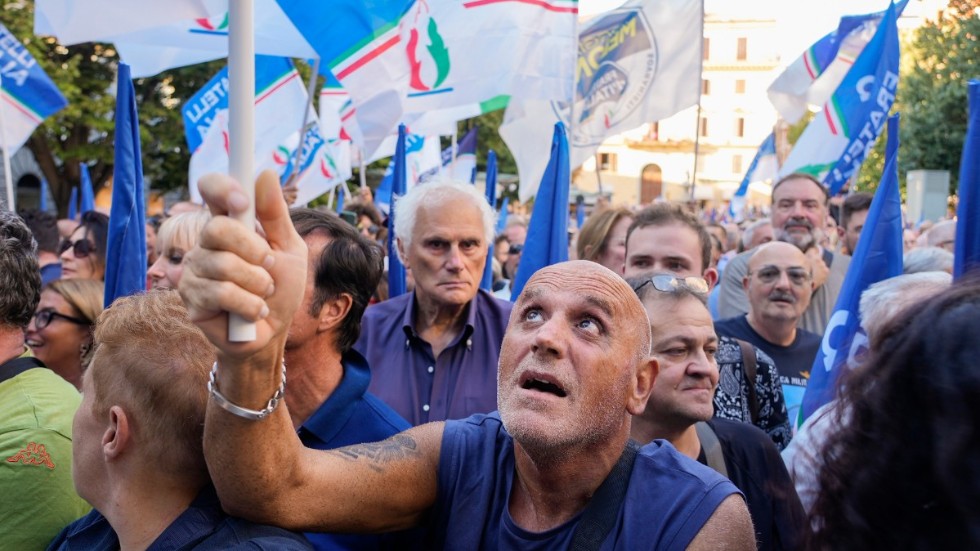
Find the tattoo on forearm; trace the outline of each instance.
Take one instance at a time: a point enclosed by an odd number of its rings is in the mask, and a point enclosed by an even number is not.
[[[417,447],[417,442],[410,436],[403,434],[397,434],[384,441],[373,443],[352,445],[341,449],[331,450],[332,453],[348,461],[356,461],[363,457],[370,461],[367,466],[378,472],[383,472],[385,464],[410,457],[417,457],[421,455]]]

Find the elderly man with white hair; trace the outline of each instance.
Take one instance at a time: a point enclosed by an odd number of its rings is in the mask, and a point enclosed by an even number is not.
[[[495,223],[495,213],[481,193],[468,183],[440,181],[417,186],[396,202],[394,212],[398,254],[404,265],[411,270],[415,281],[414,291],[370,307],[364,312],[361,335],[354,348],[367,359],[372,371],[370,390],[413,425],[442,420],[463,418],[475,413],[487,413],[496,409],[496,369],[501,341],[511,313],[511,303],[496,298],[479,288]]]
[[[909,315],[912,307],[941,292],[951,284],[951,274],[940,272],[924,272],[897,276],[874,284],[862,294],[859,307],[862,327],[872,348],[876,347],[883,328],[899,316]],[[835,400],[816,410],[800,428],[788,447],[783,450],[782,455],[804,508],[809,512],[819,491],[818,482],[819,471],[823,463],[821,455],[823,446],[829,435],[836,431],[838,422],[847,423],[847,412],[838,412]]]

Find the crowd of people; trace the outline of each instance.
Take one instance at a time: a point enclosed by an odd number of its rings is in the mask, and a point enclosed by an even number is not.
[[[955,220],[906,229],[904,274],[868,288],[859,308],[869,350],[849,365],[834,399],[800,424],[802,397],[873,198],[864,192],[833,199],[816,179],[797,173],[774,183],[770,207],[739,223],[721,223],[687,205],[596,206],[570,236],[570,261],[539,270],[512,301],[510,286],[529,238],[527,219],[514,214],[497,234],[496,211],[473,185],[443,180],[416,186],[394,204],[395,252],[408,273],[408,293],[388,297],[385,218],[366,191],[347,205],[347,219],[325,209],[287,208],[276,176],[265,172],[256,183],[257,232],[231,219],[249,205],[237,181],[211,174],[198,184],[208,208],[182,203],[147,228],[147,291],[103,306],[108,217],[94,211],[64,222],[43,211],[0,212],[0,409],[0,484],[19,503],[0,506],[0,549],[576,549],[831,549],[980,547],[980,480],[975,475],[980,378],[971,365],[980,345],[970,334],[980,314],[980,276],[951,281]],[[256,323],[256,340],[232,343],[226,326],[230,312]],[[491,289],[480,289],[488,263],[494,277]]]

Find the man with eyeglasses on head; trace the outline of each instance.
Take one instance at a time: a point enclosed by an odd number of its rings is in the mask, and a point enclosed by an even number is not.
[[[660,202],[637,213],[627,233],[625,265],[623,271],[626,278],[657,272],[679,276],[696,288],[709,291],[717,280],[717,272],[710,264],[710,236],[697,217],[677,205]],[[717,362],[721,378],[714,396],[714,413],[716,417],[752,423],[768,434],[779,450],[788,445],[792,435],[776,367],[771,358],[748,343],[723,336],[718,342]]]
[[[749,299],[749,313],[716,322],[715,327],[718,334],[749,341],[773,358],[777,367],[790,420],[795,420],[816,354],[821,345],[821,336],[797,326],[810,304],[814,283],[809,261],[806,255],[794,244],[777,241],[762,245],[753,252],[748,265],[748,271],[743,279],[743,286]]]
[[[719,373],[716,357],[719,345],[706,304],[708,285],[703,279],[691,276],[683,278],[661,273],[626,279],[647,311],[651,329],[651,353],[658,366],[650,397],[643,412],[633,417],[630,436],[642,445],[657,439],[667,439],[682,454],[712,468],[729,479],[744,493],[760,550],[797,549],[803,544],[806,516],[778,450],[764,432],[749,424],[713,417],[713,393],[719,382]]]

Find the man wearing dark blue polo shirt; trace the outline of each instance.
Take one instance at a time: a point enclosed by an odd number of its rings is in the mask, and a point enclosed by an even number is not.
[[[468,183],[434,182],[415,187],[396,202],[395,215],[399,256],[406,267],[411,269],[415,282],[415,290],[373,306],[364,314],[362,333],[354,348],[366,357],[373,373],[369,389],[414,425],[449,419],[464,418],[475,413],[487,413],[496,409],[496,369],[501,341],[510,316],[511,304],[479,289],[489,246],[493,239],[494,212],[481,193]]]
[[[307,280],[302,303],[294,315],[285,346],[285,362],[288,367],[290,388],[285,400],[293,423],[305,447],[323,450],[382,440],[410,427],[406,421],[375,396],[367,392],[371,376],[367,360],[352,348],[359,334],[361,317],[382,275],[382,252],[379,247],[359,234],[356,229],[338,217],[309,209],[292,209],[289,214],[297,231],[303,238],[309,250]],[[394,543],[395,536],[308,533],[307,537],[317,549],[377,549]]]

